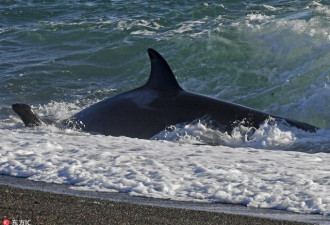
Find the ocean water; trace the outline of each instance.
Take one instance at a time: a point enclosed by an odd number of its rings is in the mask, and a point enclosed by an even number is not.
[[[0,4],[0,174],[23,177],[37,181],[72,184],[74,189],[111,192],[122,192],[132,195],[179,200],[242,204],[251,207],[273,208],[303,213],[330,215],[330,17],[329,1],[179,1],[61,1],[26,1],[2,0]],[[315,133],[308,133],[292,127],[266,120],[250,138],[244,135],[249,128],[239,125],[230,133],[222,133],[209,127],[202,121],[177,125],[158,134],[151,140],[96,135],[70,130],[61,130],[53,126],[26,128],[11,109],[11,104],[19,102],[30,104],[39,115],[56,120],[62,120],[90,105],[103,99],[143,85],[149,76],[150,68],[149,58],[146,51],[149,47],[157,49],[167,60],[184,89],[244,105],[284,117],[309,123],[322,128]]]

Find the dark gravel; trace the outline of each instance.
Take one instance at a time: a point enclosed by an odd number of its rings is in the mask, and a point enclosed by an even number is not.
[[[79,197],[61,194],[56,194],[40,191],[30,190],[17,188],[5,185],[0,185],[0,219],[1,223],[6,218],[10,220],[12,225],[13,220],[19,221],[22,220],[26,222],[30,219],[29,224],[125,224],[190,224],[229,224],[260,225],[264,224],[271,225],[279,224],[284,225],[296,225],[305,223],[285,221],[239,215],[193,210],[179,209],[151,206],[147,206],[136,204],[89,198]]]

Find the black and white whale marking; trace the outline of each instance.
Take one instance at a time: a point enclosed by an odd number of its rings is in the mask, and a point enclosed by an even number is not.
[[[152,137],[162,131],[168,126],[191,121],[206,116],[211,120],[222,126],[225,131],[231,131],[237,121],[241,121],[245,120],[250,127],[258,127],[260,123],[271,117],[277,120],[283,119],[289,124],[306,131],[315,132],[318,128],[308,124],[275,116],[243,106],[183,90],[178,83],[173,73],[165,59],[159,53],[152,49],[148,49],[151,65],[151,71],[149,79],[145,85],[136,89],[108,98],[93,105],[65,120],[60,122],[60,124],[71,127],[73,126],[87,132],[116,136],[124,136],[147,139]],[[48,124],[53,122],[39,118],[27,104],[13,104],[12,108],[21,118],[26,126],[38,126],[44,123]]]

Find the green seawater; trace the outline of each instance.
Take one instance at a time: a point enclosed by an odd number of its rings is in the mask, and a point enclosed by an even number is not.
[[[45,105],[51,102],[62,103],[73,103],[81,108],[105,98],[143,85],[149,76],[150,66],[147,49],[151,47],[160,52],[169,63],[182,87],[188,90],[241,104],[285,117],[296,119],[324,128],[330,128],[330,9],[328,1],[181,1],[26,1],[0,0],[0,119],[5,119],[12,114],[10,107],[13,103],[22,102],[32,105]]]

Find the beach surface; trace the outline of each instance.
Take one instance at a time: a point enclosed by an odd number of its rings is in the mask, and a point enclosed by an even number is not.
[[[27,224],[142,224],[271,224],[330,224],[329,217],[325,216],[308,214],[299,214],[278,210],[258,209],[236,205],[226,204],[213,204],[181,202],[140,197],[134,197],[121,193],[109,193],[81,191],[73,190],[71,185],[61,185],[30,181],[26,179],[7,176],[0,176],[0,199],[1,203],[0,208],[1,215],[0,216],[1,221],[8,219],[11,223],[23,221]]]

